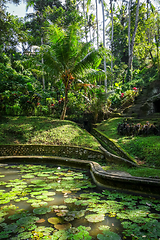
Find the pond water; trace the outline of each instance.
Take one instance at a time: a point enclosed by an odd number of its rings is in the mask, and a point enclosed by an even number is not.
[[[98,239],[102,240],[109,239],[117,240],[124,239],[145,239],[149,240],[154,239],[160,240],[160,199],[148,198],[121,193],[117,191],[101,190],[96,187],[90,177],[89,172],[79,169],[64,167],[60,167],[45,165],[37,165],[25,164],[27,165],[2,164],[0,167],[0,239],[14,240],[25,239],[48,239],[52,240],[58,239],[63,240],[68,239],[73,240],[88,239]]]

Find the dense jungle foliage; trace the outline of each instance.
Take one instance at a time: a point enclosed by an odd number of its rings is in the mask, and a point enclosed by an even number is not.
[[[0,9],[1,14],[0,35],[0,115],[51,115],[57,118],[64,119],[67,115],[68,119],[80,121],[83,117],[84,113],[92,113],[95,123],[98,118],[98,113],[103,112],[107,113],[109,109],[120,109],[122,105],[127,105],[127,103],[132,103],[142,88],[151,82],[159,79],[160,70],[159,55],[159,28],[160,16],[158,10],[157,5],[153,5],[152,1],[140,2],[139,1],[119,2],[110,1],[110,3],[102,1],[97,6],[96,2],[88,1],[73,1],[67,0],[62,2],[46,0],[44,1],[26,1],[26,7],[32,6],[34,10],[34,14],[28,14],[23,18],[19,18],[7,12],[7,1],[3,0]],[[103,41],[102,39],[101,20],[97,13],[102,8],[105,18],[103,18]],[[12,2],[19,5],[20,1]],[[131,60],[131,67],[129,63]]]

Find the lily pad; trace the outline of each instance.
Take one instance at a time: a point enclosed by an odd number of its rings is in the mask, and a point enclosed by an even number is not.
[[[34,213],[39,215],[49,213],[47,212],[51,212],[51,209],[46,207],[38,207],[40,208],[35,208],[33,211]]]
[[[63,201],[66,203],[73,203],[77,201],[77,199],[71,198],[67,198]]]
[[[48,222],[52,224],[57,224],[62,222],[62,219],[56,217],[52,217],[48,219]]]
[[[35,178],[35,176],[31,174],[26,174],[21,176],[23,177],[21,178]]]
[[[121,240],[121,237],[117,234],[108,230],[104,230],[103,233],[104,234],[99,234],[97,235],[97,239],[102,240],[108,240],[106,239],[111,240]]]
[[[41,223],[45,222],[45,219],[41,218],[43,219],[39,219],[35,222],[37,223]]]
[[[31,206],[35,208],[39,207],[43,207],[48,205],[48,203],[46,202],[39,202],[37,203],[32,203]]]
[[[106,215],[103,214],[91,214],[84,217],[90,222],[100,222],[104,220],[104,216]]]
[[[73,219],[76,219],[72,216],[67,216],[63,219],[68,222],[75,220]]]
[[[25,232],[18,234],[17,239],[19,240],[20,239],[24,240],[28,239],[32,237],[32,233],[28,232]]]
[[[54,225],[55,228],[59,230],[66,230],[70,228],[71,228],[72,225],[69,223],[65,223],[67,224],[60,224]]]

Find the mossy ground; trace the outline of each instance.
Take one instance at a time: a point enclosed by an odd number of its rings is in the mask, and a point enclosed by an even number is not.
[[[86,131],[78,126],[77,124],[71,121],[66,120],[62,121],[48,117],[27,117],[25,116],[21,117],[8,117],[1,119],[0,126],[0,144],[34,144],[57,145],[63,145],[80,146],[89,148],[94,149],[99,149],[100,144],[97,141],[97,140]],[[122,118],[114,118],[103,122],[97,126],[98,129],[118,143],[118,144],[132,156],[137,159],[137,162],[142,166],[137,169],[132,168],[132,169],[122,166],[111,164],[102,167],[106,170],[119,170],[128,172],[132,175],[136,176],[149,177],[160,177],[160,170],[155,169],[160,166],[160,136],[140,137],[125,137],[117,135],[117,126],[120,121],[122,121]],[[147,166],[144,169],[143,165]]]
[[[136,160],[139,166],[139,168],[135,169],[136,168],[131,168],[131,169],[126,167],[113,164],[114,165],[105,166],[104,169],[107,170],[119,170],[126,171],[132,175],[136,176],[147,177],[151,176],[152,177],[160,177],[160,136],[153,135],[151,136],[123,136],[119,135],[117,130],[118,124],[124,120],[123,118],[114,118],[106,120],[99,124],[97,124],[97,129],[117,143],[128,153]],[[139,122],[144,122],[144,120],[139,120]],[[134,118],[133,121],[134,123]]]
[[[93,149],[99,149],[100,143],[99,145],[98,141],[85,130],[79,127],[76,123],[66,120],[63,121],[49,117],[28,117],[7,117],[3,119],[0,123],[0,144],[34,144],[57,145],[65,145],[78,146],[85,147]]]

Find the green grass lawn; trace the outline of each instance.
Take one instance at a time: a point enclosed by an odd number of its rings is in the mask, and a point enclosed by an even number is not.
[[[57,145],[63,145],[80,146],[89,148],[94,149],[99,149],[100,145],[96,139],[85,130],[80,128],[77,124],[71,121],[54,119],[50,117],[34,117],[36,116],[28,117],[7,117],[0,121],[0,144],[34,144]],[[113,118],[115,119],[110,119],[100,124],[98,124],[97,128],[109,137],[113,139],[124,149],[132,156],[139,160],[142,165],[141,167],[137,168],[128,168],[125,166],[121,166],[114,164],[110,164],[102,167],[106,170],[118,170],[127,172],[134,176],[149,177],[160,177],[160,170],[155,169],[160,162],[160,136],[140,137],[125,137],[117,135],[117,124],[123,119],[119,118]],[[144,164],[149,168],[143,167]]]
[[[99,149],[100,143],[99,145],[98,141],[85,130],[80,128],[76,123],[67,120],[61,121],[63,120],[54,119],[50,117],[28,117],[7,117],[1,121],[0,126],[0,144],[34,144],[57,145],[65,145],[80,146],[95,149]]]
[[[107,136],[108,137],[112,139],[116,142],[128,153],[136,160],[140,167],[136,169],[134,168],[129,168],[122,166],[120,166],[113,164],[114,165],[104,166],[105,171],[106,170],[118,170],[125,171],[135,176],[150,177],[148,176],[156,177],[160,177],[160,136],[153,135],[151,136],[123,136],[119,135],[117,131],[118,123],[122,122],[124,118],[114,118],[106,120],[99,124],[97,124],[97,129]]]

